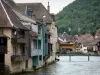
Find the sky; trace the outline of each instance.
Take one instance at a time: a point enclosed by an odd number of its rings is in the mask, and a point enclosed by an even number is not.
[[[73,2],[75,0],[61,0],[57,1],[59,0],[13,0],[17,3],[27,3],[36,2],[34,3],[39,2],[41,2],[47,9],[48,1],[49,1],[50,5],[50,13],[55,13],[56,14],[64,8],[62,7],[64,7]]]

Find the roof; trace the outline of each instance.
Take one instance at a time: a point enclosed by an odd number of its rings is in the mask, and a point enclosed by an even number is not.
[[[91,40],[88,44],[88,46],[96,45],[99,41],[98,39],[93,39],[95,40]]]
[[[42,21],[44,15],[45,17],[46,15],[46,20],[45,18],[46,23],[51,23],[53,20],[51,16],[47,10],[43,5],[42,3],[19,3],[18,5],[20,9],[20,10],[24,15],[25,13],[26,6],[29,8],[31,8],[35,17],[36,20]]]
[[[64,42],[75,42],[77,40],[76,36],[65,34],[67,35],[59,35],[59,39],[60,37],[59,41],[61,38],[61,41],[67,40]]]
[[[12,23],[14,27],[18,28],[18,29],[28,30],[21,22],[17,15],[12,11],[11,7],[8,4],[3,1],[2,1],[2,4],[3,4],[4,8],[7,11],[5,13],[6,14],[6,17],[8,15],[8,17]],[[6,13],[7,13],[7,14]]]
[[[18,16],[20,20],[33,23],[36,24],[36,21],[27,17],[24,15],[23,15],[17,11],[15,10],[12,11]]]
[[[85,35],[80,35],[76,41],[76,42],[80,43],[87,44],[92,41],[95,40],[93,36],[90,34],[83,34]]]
[[[15,0],[3,0],[6,4],[13,8],[18,8],[17,4],[13,1]]]

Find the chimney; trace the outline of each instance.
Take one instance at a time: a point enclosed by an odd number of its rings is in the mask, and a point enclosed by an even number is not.
[[[47,9],[50,14],[50,9],[49,0],[48,3]]]

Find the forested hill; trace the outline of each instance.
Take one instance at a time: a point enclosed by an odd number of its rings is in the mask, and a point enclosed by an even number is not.
[[[95,34],[96,30],[100,28],[100,0],[75,0],[74,2],[63,8],[63,10],[59,12],[56,16],[56,20],[57,20],[56,22],[58,26],[59,32],[61,33],[65,31],[70,34],[81,34],[90,33]]]

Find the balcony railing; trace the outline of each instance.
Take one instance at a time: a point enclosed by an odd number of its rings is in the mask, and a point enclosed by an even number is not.
[[[32,49],[31,52],[31,56],[33,56],[42,55],[43,53],[44,52],[40,49]]]
[[[17,43],[15,42],[20,43],[26,43],[27,41],[28,40],[24,37],[18,37],[12,36],[11,40],[13,44],[14,43]]]
[[[27,41],[27,39],[25,38],[18,38],[17,41],[19,43],[26,43]]]
[[[27,60],[27,56],[17,55],[12,55],[11,57],[11,61],[14,62],[21,62],[25,60]]]

